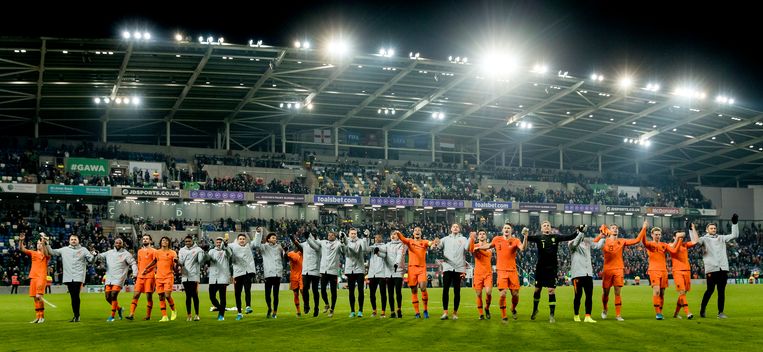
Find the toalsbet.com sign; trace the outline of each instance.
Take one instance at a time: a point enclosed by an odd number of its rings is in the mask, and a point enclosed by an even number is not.
[[[319,195],[315,195],[313,203],[334,204],[361,204],[361,197],[347,196],[339,196]]]
[[[149,198],[158,198],[162,197],[169,198],[180,198],[180,190],[174,189],[155,189],[133,188],[122,188],[120,193],[124,196],[142,197]]]

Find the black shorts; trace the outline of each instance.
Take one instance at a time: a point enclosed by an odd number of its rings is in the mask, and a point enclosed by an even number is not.
[[[536,272],[535,283],[536,288],[546,287],[551,288],[556,288],[556,270],[543,270],[539,270]]]

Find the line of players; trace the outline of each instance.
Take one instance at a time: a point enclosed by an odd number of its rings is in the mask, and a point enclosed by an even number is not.
[[[313,295],[313,317],[319,314],[318,281],[322,289],[323,313],[332,318],[336,302],[341,253],[345,256],[344,271],[348,281],[351,317],[362,317],[364,304],[365,258],[369,255],[368,275],[373,316],[377,316],[376,291],[381,295],[381,318],[386,317],[387,302],[391,318],[401,318],[402,294],[406,249],[408,254],[407,277],[416,318],[429,318],[426,266],[426,254],[429,249],[437,248],[443,251],[443,269],[442,320],[458,318],[461,282],[467,270],[466,252],[472,253],[475,259],[473,284],[480,319],[490,319],[493,279],[492,258],[495,254],[501,320],[508,322],[507,310],[516,321],[520,284],[516,263],[518,252],[526,250],[529,242],[536,244],[538,253],[531,319],[536,320],[542,288],[547,288],[551,323],[555,322],[557,257],[559,244],[569,241],[574,292],[574,322],[582,321],[579,314],[581,299],[585,292],[585,322],[595,323],[591,316],[593,283],[591,249],[601,249],[604,257],[602,306],[601,318],[607,319],[610,288],[614,287],[616,320],[621,321],[621,290],[624,283],[623,247],[643,243],[649,254],[649,273],[656,319],[663,320],[664,291],[669,286],[665,252],[671,255],[674,280],[679,296],[673,317],[680,318],[679,311],[683,308],[687,318],[692,319],[686,296],[692,283],[687,248],[702,245],[707,284],[701,305],[701,316],[705,318],[705,309],[716,287],[718,291],[718,318],[724,318],[725,287],[728,269],[726,243],[738,237],[738,216],[733,214],[731,235],[717,235],[716,224],[708,224],[705,236],[699,237],[692,223],[690,232],[691,240],[685,241],[685,231],[677,231],[672,244],[660,242],[661,228],[651,228],[652,241],[646,241],[647,221],[635,239],[620,239],[618,225],[602,226],[596,238],[585,238],[586,227],[582,224],[574,234],[554,234],[548,221],[542,222],[540,234],[531,236],[526,228],[521,231],[522,241],[515,237],[511,223],[504,224],[501,233],[488,242],[486,231],[471,232],[468,239],[462,235],[460,224],[452,224],[449,236],[431,241],[422,239],[421,228],[414,227],[412,238],[408,238],[400,231],[393,231],[388,242],[384,244],[380,233],[369,243],[369,230],[362,239],[356,229],[350,229],[348,236],[330,231],[324,241],[309,232],[301,243],[297,235],[292,235],[293,249],[288,252],[279,244],[275,233],[264,234],[258,226],[252,240],[240,233],[232,244],[228,244],[228,235],[216,238],[214,247],[205,253],[188,235],[184,240],[185,246],[177,252],[169,248],[170,238],[161,237],[159,249],[154,249],[150,235],[143,235],[136,259],[124,248],[122,239],[116,238],[113,249],[103,253],[89,252],[81,246],[77,235],[71,235],[67,247],[52,249],[42,233],[35,252],[24,248],[24,234],[20,235],[20,250],[32,258],[30,294],[35,303],[36,318],[32,323],[44,323],[44,301],[45,271],[50,256],[61,256],[65,282],[71,296],[74,323],[80,320],[80,292],[88,264],[102,259],[106,263],[105,297],[111,308],[110,322],[124,315],[117,298],[131,269],[136,288],[127,319],[133,320],[140,294],[147,295],[146,321],[150,319],[153,306],[153,293],[158,292],[163,322],[175,320],[177,315],[172,296],[175,271],[180,268],[186,298],[187,321],[200,321],[198,290],[202,264],[209,262],[209,291],[213,309],[218,312],[218,320],[225,320],[227,286],[233,279],[238,321],[251,312],[251,284],[255,271],[253,249],[262,254],[266,290],[267,318],[277,318],[279,290],[284,260],[290,263],[290,288],[293,292],[297,316],[301,316],[300,292],[304,303],[304,314],[310,314],[310,291]],[[453,311],[449,314],[450,290],[453,286]],[[423,315],[420,306],[418,291],[422,291]],[[511,308],[507,308],[507,295],[511,293]],[[242,292],[247,305],[243,309]],[[356,287],[358,308],[356,313]]]

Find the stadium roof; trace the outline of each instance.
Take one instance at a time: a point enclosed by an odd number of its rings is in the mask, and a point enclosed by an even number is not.
[[[0,118],[8,135],[56,138],[102,140],[104,122],[108,142],[163,144],[169,121],[172,145],[208,147],[229,121],[232,149],[244,149],[275,135],[280,140],[282,125],[288,135],[328,127],[346,130],[381,130],[404,135],[436,135],[479,147],[481,161],[491,163],[504,152],[507,160],[521,148],[525,166],[559,168],[561,148],[564,169],[597,170],[600,162],[604,171],[636,172],[663,176],[672,173],[693,182],[700,174],[703,184],[727,184],[760,182],[763,171],[763,112],[716,100],[716,92],[694,92],[687,86],[677,95],[677,88],[663,82],[660,91],[651,90],[636,76],[631,89],[622,89],[614,76],[598,80],[586,73],[568,73],[552,67],[545,75],[534,71],[532,65],[501,74],[485,71],[479,63],[411,58],[407,52],[391,56],[355,53],[343,58],[329,57],[320,49],[201,43],[197,40],[167,41],[156,39],[147,42],[117,39],[0,38]],[[95,103],[95,98],[138,97],[141,104]],[[444,119],[433,119],[434,113],[444,113]]]

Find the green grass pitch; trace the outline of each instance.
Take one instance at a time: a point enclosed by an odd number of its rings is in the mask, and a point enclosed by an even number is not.
[[[664,321],[655,321],[651,298],[651,287],[629,286],[623,289],[623,322],[614,321],[614,299],[610,295],[610,319],[601,320],[601,287],[594,287],[593,315],[598,324],[576,323],[572,321],[572,288],[560,287],[557,291],[556,324],[548,323],[547,293],[543,291],[538,319],[532,322],[529,318],[532,308],[532,288],[522,287],[518,321],[501,322],[498,306],[498,290],[494,288],[491,309],[493,320],[478,321],[474,291],[470,288],[463,289],[458,321],[439,321],[442,310],[441,289],[430,289],[430,320],[414,319],[409,289],[403,288],[403,319],[372,319],[367,289],[363,318],[349,319],[348,290],[340,290],[335,317],[296,317],[291,291],[281,291],[278,319],[265,319],[264,291],[253,291],[254,314],[246,315],[243,321],[235,321],[235,312],[227,312],[225,321],[217,321],[206,292],[201,293],[201,322],[185,322],[185,303],[182,291],[174,293],[178,320],[159,324],[160,310],[156,297],[152,320],[105,322],[111,310],[100,293],[82,294],[82,323],[69,323],[71,310],[68,294],[47,295],[46,299],[59,308],[46,307],[46,323],[28,324],[34,317],[32,299],[25,295],[0,295],[0,311],[1,351],[100,351],[227,350],[290,350],[344,350],[412,351],[423,350],[470,351],[475,350],[707,350],[758,350],[758,340],[763,329],[763,285],[728,285],[725,313],[731,318],[722,321],[716,318],[716,292],[708,308],[708,318],[699,318],[699,305],[704,286],[696,285],[689,294],[689,305],[696,318],[690,321],[671,318],[677,296],[672,286],[666,293]],[[129,311],[131,293],[120,293],[119,301]],[[141,297],[135,317],[142,317],[145,312],[145,298]],[[228,307],[235,304],[231,286],[228,293]]]

